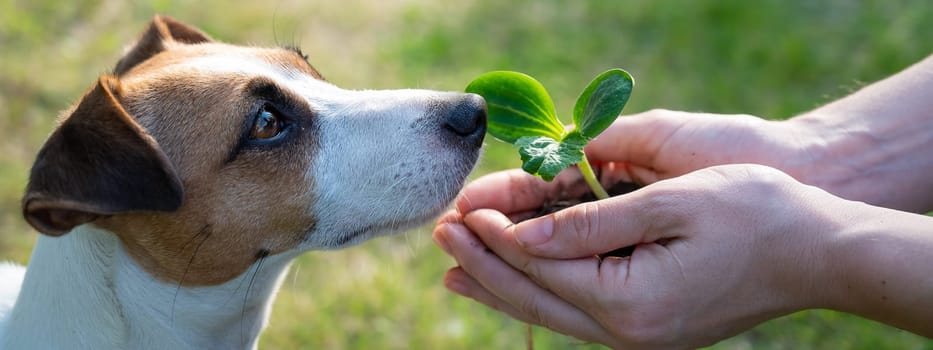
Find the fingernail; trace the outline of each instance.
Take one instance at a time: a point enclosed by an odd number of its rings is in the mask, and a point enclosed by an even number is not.
[[[438,226],[442,225],[446,223],[462,223],[462,218],[460,213],[454,210],[450,210],[445,213],[437,220],[436,225]]]
[[[519,244],[524,247],[536,246],[544,243],[551,239],[553,231],[553,218],[550,216],[543,217],[517,224],[515,227],[515,237]]]
[[[454,279],[449,278],[445,280],[445,286],[451,291],[455,293],[460,295],[467,296],[468,292],[466,285],[461,282]]]
[[[446,253],[449,255],[452,255],[449,243],[447,241],[446,233],[441,226],[432,236],[432,238],[437,245]]]

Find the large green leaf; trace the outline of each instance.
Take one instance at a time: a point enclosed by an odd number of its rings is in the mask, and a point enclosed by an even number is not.
[[[633,79],[629,73],[621,69],[611,69],[601,74],[594,79],[581,94],[574,107],[573,121],[578,131],[585,137],[590,139],[594,138],[608,127],[619,115],[629,98],[633,87]]]
[[[527,136],[545,136],[556,140],[561,138],[564,128],[557,118],[552,100],[545,89],[538,81],[527,75],[521,73],[508,71],[495,71],[484,74],[477,78],[468,85],[466,92],[479,94],[486,100],[488,120],[487,132],[495,137],[509,143],[515,144],[519,138]]]
[[[574,132],[575,137],[569,137],[562,141],[542,136],[528,136],[519,138],[515,144],[519,149],[523,164],[522,168],[527,172],[542,177],[545,181],[550,181],[559,173],[571,165],[579,162],[584,159],[583,149],[586,143],[585,139]]]

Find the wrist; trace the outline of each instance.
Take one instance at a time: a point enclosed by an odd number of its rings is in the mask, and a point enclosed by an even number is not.
[[[862,203],[852,207],[852,220],[834,235],[826,252],[827,270],[825,290],[827,296],[820,306],[861,316],[927,336],[933,336],[933,316],[927,311],[933,308],[933,282],[929,278],[928,266],[933,265],[933,235],[929,228],[933,226],[933,218],[869,205]]]
[[[868,127],[852,121],[846,122],[846,117],[820,110],[816,110],[788,120],[784,124],[792,138],[796,155],[791,167],[795,169],[795,177],[803,183],[821,188],[837,196],[847,199],[872,203],[878,203],[877,193],[870,193],[884,184],[878,182],[872,186],[865,186],[868,174],[873,173],[872,168],[879,157],[874,155],[881,146],[878,139],[867,132]]]
[[[863,279],[866,271],[862,267],[863,263],[873,264],[874,255],[878,252],[872,248],[871,242],[881,237],[873,237],[872,230],[868,229],[863,221],[857,220],[833,235],[825,251],[826,261],[831,261],[824,274],[826,283],[825,290],[829,292],[827,296],[819,306],[835,310],[853,313],[855,305],[865,298],[861,280]]]
[[[925,125],[906,125],[894,118],[880,116],[873,118],[859,111],[845,111],[838,108],[821,108],[784,122],[783,126],[794,150],[786,167],[792,169],[789,173],[803,183],[819,187],[837,196],[878,206],[921,213],[933,209],[933,200],[928,189],[933,183],[927,174],[933,169],[933,159],[926,154],[933,141],[929,136]],[[933,126],[933,117],[926,124]]]
[[[838,238],[854,218],[854,212],[851,207],[865,204],[845,200],[834,196],[817,187],[797,184],[791,196],[782,202],[790,204],[780,216],[788,223],[776,229],[780,232],[777,244],[763,244],[765,261],[774,270],[771,287],[783,294],[785,313],[816,308],[829,308],[837,297],[836,293],[838,283],[837,261],[831,254],[838,243]]]
[[[778,121],[772,121],[776,136],[781,142],[780,146],[782,151],[778,153],[777,167],[802,183],[823,188],[819,183],[826,178],[826,174],[820,171],[820,164],[824,162],[829,151],[826,142],[823,142],[823,135],[831,135],[834,131],[832,126],[819,119],[806,116],[802,116],[786,120]]]

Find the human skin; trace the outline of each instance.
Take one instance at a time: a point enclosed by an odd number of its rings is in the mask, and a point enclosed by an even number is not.
[[[924,92],[933,91],[933,58],[928,58],[902,72],[830,104],[785,122],[767,121],[750,116],[716,116],[657,110],[622,118],[588,146],[586,153],[604,171],[604,180],[630,180],[647,186],[633,193],[572,207],[549,215],[514,224],[547,203],[586,191],[576,175],[567,171],[551,184],[517,171],[490,174],[467,186],[454,211],[440,220],[433,237],[460,264],[444,277],[447,288],[520,319],[589,341],[625,348],[681,348],[709,345],[772,318],[802,309],[825,308],[852,313],[930,337],[933,331],[933,281],[928,277],[933,261],[933,218],[915,214],[933,210],[933,147],[933,100]],[[631,245],[638,245],[630,259],[597,259],[594,255]]]

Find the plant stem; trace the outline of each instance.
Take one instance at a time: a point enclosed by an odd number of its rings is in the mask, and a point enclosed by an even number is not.
[[[529,322],[525,324],[526,328],[526,350],[534,350],[534,341],[532,329],[532,326]]]
[[[606,199],[610,197],[606,191],[601,185],[598,180],[585,154],[584,153],[583,159],[576,164],[581,173],[584,179],[598,200]]]

